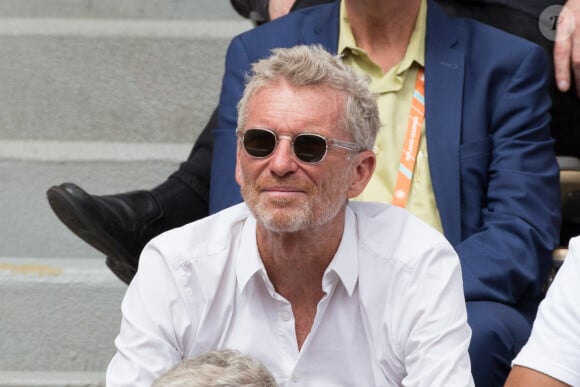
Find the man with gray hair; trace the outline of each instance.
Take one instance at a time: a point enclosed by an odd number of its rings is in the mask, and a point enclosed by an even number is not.
[[[238,108],[236,176],[245,202],[156,237],[144,249],[139,269],[122,302],[123,317],[120,333],[115,342],[118,349],[107,370],[107,386],[148,386],[161,374],[188,357],[222,348],[232,348],[262,362],[270,370],[280,385],[326,386],[473,385],[468,350],[471,333],[467,320],[458,255],[442,235],[399,207],[376,203],[349,203],[349,199],[359,195],[373,174],[376,157],[372,149],[379,126],[377,101],[368,87],[368,79],[318,46],[298,46],[274,50],[271,56],[256,62]]]

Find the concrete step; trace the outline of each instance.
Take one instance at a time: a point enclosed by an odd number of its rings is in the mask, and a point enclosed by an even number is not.
[[[98,374],[102,375],[115,350],[113,341],[119,330],[120,318],[120,303],[126,287],[107,270],[101,259],[79,258],[19,258],[0,257],[0,309],[2,313],[0,320],[0,340],[3,349],[0,353],[0,372],[10,373],[12,379],[29,378],[30,383],[40,375],[32,372],[46,373],[52,377],[51,383],[64,375],[69,378],[77,377],[88,378],[93,382],[99,382]],[[0,376],[1,381],[10,380]]]
[[[89,19],[0,19],[0,107],[0,139],[131,142],[182,142],[191,144],[205,124],[217,104],[223,70],[225,52],[230,39],[250,26],[244,21],[206,21],[95,20]]]
[[[0,0],[0,14],[4,17],[29,17],[44,18],[49,17],[92,18],[180,19],[201,19],[206,20],[229,19],[239,20],[239,16],[234,10],[228,0],[191,0],[187,1],[179,0],[100,0],[96,1],[90,0]]]
[[[0,209],[0,386],[103,386],[106,367],[115,350],[113,341],[119,329],[121,300],[126,288],[105,266],[104,257],[71,233],[53,214],[46,201],[45,192],[52,185],[67,181],[75,182],[93,194],[109,194],[138,189],[150,189],[165,180],[188,155],[195,139],[217,104],[226,47],[232,37],[249,28],[251,24],[235,14],[227,0],[200,0],[0,0]]]
[[[97,194],[109,194],[138,189],[149,189],[164,181],[170,173],[177,169],[179,162],[186,158],[190,150],[190,144],[121,143],[17,141],[0,141],[0,174],[2,181],[0,185],[0,256],[21,257],[101,257],[101,254],[76,237],[59,221],[50,208],[46,199],[45,192],[50,186],[67,181],[75,182],[88,191]]]
[[[66,181],[77,183],[92,193],[103,194],[150,188],[165,180],[187,156],[195,140],[217,103],[226,46],[233,36],[248,28],[248,23],[241,20],[160,20],[5,18],[0,20],[0,98],[0,240],[0,256],[71,257],[79,256],[100,257],[100,254],[81,241],[60,223],[48,207],[44,193],[50,186]]]
[[[105,385],[103,372],[37,372],[33,371],[21,372],[6,372],[0,371],[0,387],[61,387],[65,386],[70,387],[104,387]]]

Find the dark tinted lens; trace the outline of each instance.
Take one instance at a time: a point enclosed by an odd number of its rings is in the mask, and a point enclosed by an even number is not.
[[[254,157],[266,157],[270,155],[273,151],[275,147],[276,143],[276,138],[274,134],[268,131],[260,129],[250,129],[245,132],[243,139],[243,144],[245,149],[247,153]]]
[[[324,138],[315,135],[307,134],[302,134],[297,136],[294,140],[294,152],[297,157],[304,162],[312,163],[320,161],[325,155],[327,146],[326,141]]]

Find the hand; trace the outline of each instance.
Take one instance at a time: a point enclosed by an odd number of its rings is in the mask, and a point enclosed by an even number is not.
[[[296,0],[270,0],[269,2],[268,9],[270,20],[274,20],[289,13],[291,8]]]
[[[564,6],[564,10],[560,14],[556,34],[556,39],[554,47],[554,55],[555,75],[557,84],[560,91],[564,92],[569,90],[572,81],[574,81],[579,98],[580,96],[580,0],[568,0]]]

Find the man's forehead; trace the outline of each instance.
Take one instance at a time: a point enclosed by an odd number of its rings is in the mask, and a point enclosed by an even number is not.
[[[343,109],[343,94],[337,90],[325,85],[316,84],[310,85],[295,85],[285,81],[278,81],[262,86],[253,93],[248,100],[248,104],[250,108],[250,113],[255,114],[265,111],[261,107],[265,105],[283,110],[293,108],[301,110],[303,113],[308,112],[320,112],[324,114]]]
[[[317,85],[297,86],[277,83],[263,87],[254,94],[248,101],[248,111],[246,126],[266,127],[274,130],[305,131],[323,132],[328,134],[329,129],[333,131],[338,127],[337,123],[342,119],[343,106],[342,97],[338,91],[327,87],[323,89]]]
[[[327,98],[332,99],[338,97],[342,97],[342,93],[336,89],[327,84],[320,83],[304,84],[295,84],[283,78],[282,79],[269,82],[258,88],[252,97],[254,97],[259,94],[275,94],[291,92],[297,94],[315,94],[319,95],[323,98]]]

